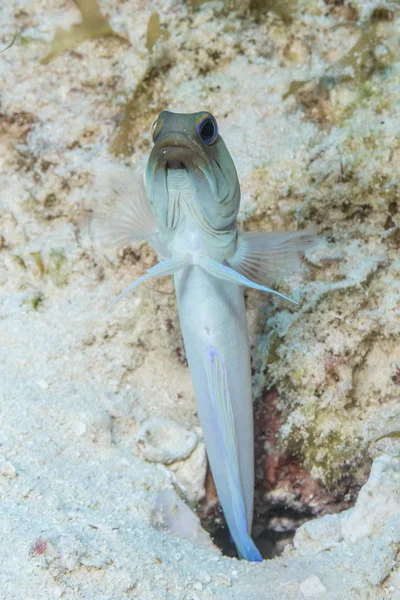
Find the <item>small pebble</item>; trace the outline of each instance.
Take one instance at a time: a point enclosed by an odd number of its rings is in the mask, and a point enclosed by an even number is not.
[[[38,379],[37,384],[42,390],[47,390],[49,388],[49,384],[44,380],[39,380]]]
[[[300,589],[302,594],[304,598],[315,598],[319,600],[323,598],[327,591],[325,587],[320,580],[316,575],[312,575],[300,584]]]
[[[47,558],[54,560],[58,555],[57,549],[56,548],[51,541],[48,541],[47,544],[45,552]]]
[[[15,467],[5,458],[5,457],[0,455],[0,476],[6,477],[10,479],[16,478],[17,474]]]
[[[198,595],[194,592],[192,590],[189,594],[185,595],[185,600],[200,600]]]
[[[90,346],[94,344],[96,340],[96,339],[95,335],[91,334],[88,335],[82,339],[82,344],[85,346]]]
[[[76,435],[81,436],[85,434],[87,429],[87,427],[85,423],[78,421],[80,422],[75,423],[74,428]]]
[[[193,589],[195,589],[197,591],[201,591],[203,590],[203,586],[201,582],[199,581],[198,581],[193,584]]]
[[[152,418],[145,421],[138,433],[137,442],[137,446],[141,455],[148,461],[169,464],[175,461],[185,459],[192,453],[198,442],[198,438],[195,432],[187,430],[180,424],[172,420],[157,418]]]
[[[200,572],[200,573],[198,576],[199,581],[206,585],[210,583],[212,579],[209,573],[202,571],[204,572]]]
[[[221,580],[224,586],[225,585],[227,587],[231,587],[232,585],[232,583],[230,577],[222,573],[218,573],[217,575]]]
[[[65,560],[64,564],[65,568],[69,571],[72,571],[76,569],[78,565],[78,558],[75,556],[70,556]]]

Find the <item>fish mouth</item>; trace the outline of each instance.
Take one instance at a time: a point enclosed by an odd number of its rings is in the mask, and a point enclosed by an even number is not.
[[[186,171],[186,164],[182,161],[178,159],[170,159],[166,161],[166,165],[165,166],[166,170],[180,170],[185,169]]]
[[[169,151],[175,149],[184,149],[189,150],[192,148],[187,144],[185,144],[180,141],[175,142],[171,142],[171,140],[165,140],[165,141],[158,144],[157,143],[158,150],[167,150]]]
[[[159,167],[165,168],[166,164],[170,169],[182,168],[182,166],[187,169],[199,162],[203,163],[207,163],[206,157],[197,143],[191,140],[189,136],[180,132],[168,132],[155,142],[152,152],[154,158]]]
[[[196,154],[192,148],[188,146],[178,145],[171,145],[169,144],[157,149],[157,161],[159,166],[165,169],[179,169],[183,168],[188,169],[192,163],[194,163],[196,159]]]
[[[224,183],[224,177],[218,164],[215,160],[211,160],[206,154],[203,149],[182,134],[177,133],[172,136],[165,136],[161,139],[157,140],[151,153],[149,163],[152,165],[153,177],[157,172],[160,179],[163,177],[167,179],[169,172],[185,171],[189,176],[193,185],[197,190],[200,181],[204,182],[219,203],[219,191],[218,184]],[[226,194],[222,193],[220,202],[222,201]],[[228,191],[225,183],[224,190]]]

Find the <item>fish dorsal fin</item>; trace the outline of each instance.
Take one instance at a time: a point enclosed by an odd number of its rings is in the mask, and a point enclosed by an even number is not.
[[[108,165],[96,175],[93,212],[93,217],[90,228],[92,238],[102,244],[107,246],[122,247],[143,240],[148,241],[154,246],[157,239],[157,223],[147,195],[142,173],[135,173],[125,167],[112,165]]]
[[[247,560],[261,562],[262,558],[247,530],[244,501],[240,478],[237,443],[233,410],[228,387],[227,376],[224,358],[214,347],[210,346],[206,354],[205,365],[208,387],[214,420],[222,451],[220,458],[224,463],[224,468],[228,489],[221,490],[221,481],[215,481],[220,496],[222,491],[227,500],[222,505],[226,520],[240,556]]]
[[[229,266],[251,280],[263,285],[270,284],[295,271],[305,250],[313,245],[316,239],[316,229],[314,227],[296,232],[240,232],[238,236],[237,250],[233,258],[229,260]]]

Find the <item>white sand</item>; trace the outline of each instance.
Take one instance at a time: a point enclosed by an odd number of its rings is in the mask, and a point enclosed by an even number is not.
[[[400,578],[396,559],[400,536],[399,464],[395,440],[372,445],[377,436],[399,428],[399,264],[396,231],[398,222],[396,187],[399,163],[399,65],[393,60],[387,73],[356,86],[352,81],[335,86],[325,102],[282,97],[292,81],[319,77],[358,41],[358,28],[331,28],[347,16],[321,2],[303,2],[304,12],[287,27],[273,14],[260,24],[220,14],[221,4],[206,4],[194,15],[181,2],[101,1],[100,6],[114,28],[130,40],[130,47],[112,39],[85,42],[46,65],[39,62],[47,54],[55,29],[81,21],[73,2],[15,0],[0,8],[2,48],[22,29],[16,44],[0,55],[0,596],[6,600],[70,599],[219,600],[400,598]],[[296,548],[278,559],[254,565],[227,558],[200,539],[189,541],[167,533],[154,516],[163,491],[176,489],[193,503],[204,495],[205,459],[188,372],[184,363],[172,282],[161,280],[143,287],[106,315],[105,309],[111,299],[155,261],[154,253],[144,246],[122,258],[94,251],[86,230],[94,174],[100,165],[118,161],[107,152],[126,102],[150,65],[144,39],[149,15],[157,9],[171,36],[154,50],[153,65],[164,65],[144,108],[137,106],[137,151],[125,161],[132,166],[143,165],[148,154],[148,127],[160,108],[189,111],[210,108],[219,120],[221,132],[236,161],[243,188],[243,219],[251,229],[294,228],[316,222],[326,243],[311,255],[303,279],[294,279],[281,289],[304,298],[296,313],[275,298],[249,314],[254,351],[254,393],[257,398],[265,387],[276,385],[287,417],[279,435],[283,450],[296,448],[308,472],[332,486],[346,471],[357,483],[376,455],[372,476],[352,513],[315,521],[297,534]],[[393,21],[381,23],[382,53],[395,51],[398,14]],[[155,419],[174,422],[166,445],[156,429],[147,448],[140,441]],[[396,3],[358,2],[365,23],[374,7]],[[271,360],[270,341],[282,339]]]

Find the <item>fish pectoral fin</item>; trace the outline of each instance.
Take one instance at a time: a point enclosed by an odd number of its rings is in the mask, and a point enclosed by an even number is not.
[[[136,288],[139,285],[145,281],[154,277],[162,277],[171,275],[192,263],[192,257],[188,254],[184,254],[166,260],[159,263],[147,270],[147,273],[128,286],[124,291],[111,302],[107,309],[108,312],[114,304]]]
[[[295,271],[305,250],[313,245],[316,239],[316,228],[312,227],[307,229],[295,232],[239,232],[236,253],[229,263],[232,268],[251,280],[256,280],[262,284],[266,282],[273,282]]]
[[[250,561],[261,561],[262,558],[247,530],[243,492],[240,477],[237,442],[233,410],[228,387],[225,363],[223,357],[215,348],[210,346],[206,354],[205,367],[212,411],[222,451],[221,455],[218,459],[224,461],[226,481],[215,480],[220,500],[229,529],[237,548],[240,557]]]
[[[258,290],[275,294],[295,304],[299,304],[296,301],[270,288],[256,283],[248,278],[244,275],[225,264],[222,264],[215,260],[205,255],[202,255],[197,258],[197,263],[205,269],[209,273],[221,280]]]
[[[98,242],[102,245],[120,247],[144,240],[152,244],[157,249],[159,236],[157,222],[147,195],[143,173],[133,173],[130,169],[112,164],[104,163],[96,174],[93,197],[93,216],[90,226],[90,233],[93,240]]]

